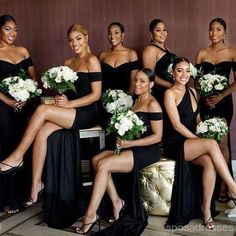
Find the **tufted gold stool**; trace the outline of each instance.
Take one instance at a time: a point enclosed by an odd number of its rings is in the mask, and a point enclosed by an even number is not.
[[[169,214],[171,198],[172,189],[174,180],[175,161],[162,158],[159,161],[143,169],[140,173],[140,183],[141,195],[145,209],[146,209],[147,213],[153,215],[166,216]]]

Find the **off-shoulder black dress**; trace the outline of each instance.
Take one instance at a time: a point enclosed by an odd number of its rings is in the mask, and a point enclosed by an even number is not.
[[[84,129],[92,127],[96,125],[98,121],[97,119],[99,114],[98,111],[97,103],[94,103],[87,106],[76,108],[76,114],[74,122],[71,129],[65,129],[54,132],[48,139],[48,143],[45,170],[45,184],[44,205],[45,219],[49,226],[57,228],[62,228],[69,227],[72,223],[76,221],[79,216],[84,214],[86,208],[82,188],[81,165],[80,148],[79,133],[79,129]],[[101,73],[98,72],[94,73],[90,73],[78,72],[78,79],[75,84],[77,93],[69,92],[66,94],[69,100],[71,100],[85,96],[91,92],[91,83],[98,81],[101,81]]]
[[[0,101],[0,161],[6,158],[16,147],[20,140],[27,125],[28,120],[31,107],[27,101],[26,105],[22,108],[21,112],[14,112],[14,108],[11,107]],[[22,202],[24,197],[25,188],[25,184],[23,180],[22,169],[23,168],[19,168],[12,171],[0,174],[0,211],[2,211],[4,206],[9,206],[9,209],[14,210],[22,208]],[[11,76],[17,76],[22,70],[27,71],[29,67],[33,65],[31,58],[30,57],[23,60],[16,64],[11,63],[7,61],[0,60],[0,82],[4,79]],[[10,97],[7,93],[6,95]]]
[[[144,209],[140,194],[139,181],[139,171],[145,167],[154,163],[158,161],[160,157],[159,150],[159,145],[160,144],[156,143],[151,145],[145,146],[135,147],[131,148],[133,153],[134,163],[134,167],[130,174],[126,176],[126,180],[125,184],[126,194],[124,199],[127,204],[126,210],[123,216],[111,226],[101,231],[94,234],[94,235],[113,236],[137,236],[141,235],[147,224],[147,215]],[[142,138],[146,137],[152,134],[150,122],[153,121],[162,120],[162,113],[158,113],[144,112],[140,111],[136,113],[138,116],[144,123],[147,127],[147,131],[140,137]]]

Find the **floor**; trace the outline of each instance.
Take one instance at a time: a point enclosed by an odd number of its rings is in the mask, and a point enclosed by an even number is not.
[[[24,211],[14,215],[9,215],[5,213],[0,213],[0,235],[9,236],[33,236],[31,235],[40,236],[62,236],[76,235],[74,232],[74,227],[81,225],[81,221],[78,220],[71,228],[60,230],[47,227],[47,226],[43,220],[42,202],[40,202],[32,207],[27,209]],[[224,212],[228,205],[221,203],[217,205],[217,209],[221,211],[220,215],[215,218],[216,225],[215,229],[210,231],[205,229],[199,220],[193,220],[190,224],[179,230],[172,231],[164,229],[163,226],[166,220],[166,217],[153,216],[149,216],[149,224],[141,236],[169,236],[174,235],[193,236],[198,235],[203,236],[203,235],[226,236],[236,236],[236,218],[228,218]],[[106,223],[102,223],[102,227],[104,227]],[[98,230],[95,226],[94,231]]]

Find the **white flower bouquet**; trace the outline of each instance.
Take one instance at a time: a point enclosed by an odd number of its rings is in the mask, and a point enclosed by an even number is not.
[[[223,135],[226,135],[228,131],[228,127],[226,123],[220,118],[214,117],[215,118],[211,118],[204,121],[202,121],[197,125],[196,132],[200,137],[205,138],[215,139],[219,144],[221,140]]]
[[[2,82],[0,84],[0,88],[3,92],[7,93],[12,96],[15,100],[22,102],[24,102],[34,97],[39,96],[42,92],[42,90],[37,88],[38,85],[36,81],[34,81],[28,77],[26,71],[24,71],[22,70],[19,74],[18,76],[9,77],[2,80]]]
[[[132,140],[135,138],[139,138],[147,129],[143,122],[134,112],[130,110],[114,113],[106,130],[108,135],[109,134],[115,132],[119,138],[122,140]],[[115,154],[119,155],[120,153],[120,148],[116,146]]]
[[[131,95],[126,94],[123,90],[113,90],[109,89],[105,91],[105,92],[102,96],[103,105],[107,111],[108,112],[113,114],[114,113],[126,110],[131,108],[133,104],[133,100]]]
[[[64,92],[68,90],[72,90],[76,93],[76,89],[74,83],[78,78],[77,74],[67,66],[59,66],[57,67],[53,67],[45,72],[42,77],[41,79],[43,83],[43,87],[47,89],[48,88],[53,89],[51,90],[56,90],[59,94],[63,94]]]
[[[191,62],[190,64],[190,73],[193,78],[195,78],[197,76],[198,72],[196,68],[196,67],[193,66]],[[172,71],[173,63],[171,63],[168,67],[167,72],[168,70],[168,73],[172,75]]]
[[[202,96],[206,97],[219,93],[219,92],[224,90],[228,85],[227,78],[224,76],[220,76],[222,75],[208,73],[208,74],[203,75],[202,74],[198,80],[199,88],[199,92]]]

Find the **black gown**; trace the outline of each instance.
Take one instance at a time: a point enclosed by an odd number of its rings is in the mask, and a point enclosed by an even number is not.
[[[30,110],[32,107],[28,104],[31,102],[27,102],[25,106],[23,107],[21,112],[14,112],[14,108],[10,107],[1,101],[0,102],[0,161],[4,159],[15,149],[21,138],[25,129],[29,116]],[[3,211],[3,206],[9,206],[9,209],[14,210],[22,208],[23,194],[25,187],[23,183],[22,167],[19,169],[5,173],[0,173],[0,211]],[[24,59],[16,64],[11,63],[6,61],[0,60],[0,81],[10,76],[16,76],[23,70],[27,71],[29,67],[33,65],[31,58]]]
[[[227,121],[228,125],[230,125],[232,119],[233,113],[233,103],[232,94],[230,94],[222,99],[219,103],[217,103],[215,107],[210,109],[205,103],[203,97],[200,97],[199,103],[200,107],[200,112],[202,120],[203,120],[207,117],[224,117]],[[215,73],[226,77],[228,81],[228,86],[229,84],[229,79],[231,70],[236,71],[236,62],[226,61],[222,61],[222,62],[215,64],[213,64],[209,62],[205,62],[196,65],[197,69],[201,69],[204,75],[205,74],[211,73],[215,72]]]
[[[229,127],[230,125],[232,120],[233,114],[233,101],[232,94],[230,94],[217,103],[215,107],[210,109],[205,103],[203,97],[200,97],[199,102],[201,119],[204,120],[208,118],[214,117],[218,117],[225,118],[228,124]],[[201,69],[204,75],[205,74],[211,73],[215,72],[215,73],[226,77],[228,81],[228,86],[229,84],[229,79],[231,70],[235,72],[236,70],[236,62],[227,61],[223,61],[219,63],[215,64],[206,61],[200,64],[197,64],[196,66],[198,70]],[[232,163],[231,151],[230,130],[228,133],[228,139],[229,159],[228,166],[232,176],[233,176]],[[216,193],[220,191],[220,180],[218,179],[217,178]]]
[[[201,169],[195,165],[188,161],[185,161],[184,156],[184,142],[187,139],[174,129],[169,119],[166,122],[166,129],[169,136],[163,141],[164,150],[166,157],[176,160],[175,171],[175,176],[172,193],[171,200],[171,204],[170,213],[167,221],[165,227],[170,228],[180,227],[188,224],[190,220],[202,217],[201,207],[202,199],[202,184]],[[199,105],[196,110],[197,111],[193,111],[191,101],[190,92],[197,102],[194,94],[190,88],[186,87],[186,91],[184,95],[182,100],[177,107],[179,113],[180,119],[182,124],[188,128],[191,132],[195,133],[196,129],[196,118],[199,112]],[[216,215],[215,208],[213,200],[211,208],[213,217]]]
[[[106,63],[101,63],[102,75],[102,91],[104,92],[108,89],[119,89],[125,92],[129,92],[130,85],[131,71],[140,69],[140,63],[137,59],[136,61],[128,62],[122,64],[116,67],[112,67],[112,66]],[[109,219],[113,216],[111,202],[108,196],[105,195],[100,208],[100,216],[105,219]],[[126,192],[126,188],[124,184],[127,180],[127,174],[121,174],[117,173],[112,175],[113,177],[118,189],[119,194],[123,199]],[[100,114],[99,122],[105,131],[109,122],[112,115],[106,111],[102,104],[101,100],[99,106]],[[110,134],[105,136],[105,150],[114,150],[116,146],[116,135]]]
[[[151,145],[145,146],[135,147],[131,148],[132,152],[133,152],[134,164],[133,170],[131,171],[130,175],[126,180],[126,198],[124,199],[127,204],[126,210],[123,216],[117,221],[107,228],[95,233],[95,235],[124,236],[137,236],[141,235],[147,224],[147,215],[144,209],[140,194],[139,181],[139,171],[147,166],[152,164],[158,161],[160,157],[159,150],[159,145],[160,144],[156,143]],[[162,120],[162,113],[138,112],[135,114],[137,114],[147,127],[147,131],[140,137],[143,138],[152,134],[150,123],[151,120]]]
[[[103,92],[110,88],[111,89],[120,89],[126,92],[128,92],[130,87],[130,82],[131,72],[132,70],[136,70],[140,68],[140,64],[138,60],[137,61],[129,62],[124,63],[116,67],[112,67],[112,66],[106,63],[101,63],[102,72],[103,84]]]
[[[174,129],[168,117],[165,124],[167,133],[168,134],[163,141],[164,152],[167,157],[176,161],[175,171],[175,175],[172,193],[171,202],[171,206],[169,216],[165,226],[167,228],[171,228],[180,227],[188,224],[190,220],[201,217],[202,215],[201,211],[202,193],[202,186],[201,169],[195,165],[188,161],[185,161],[184,156],[184,142],[187,139]],[[191,132],[195,133],[196,129],[196,118],[199,112],[199,106],[194,112],[191,103],[190,92],[197,102],[194,94],[190,88],[186,87],[186,91],[181,101],[177,107],[179,113],[180,119],[182,124],[188,128]],[[216,214],[213,201],[212,202],[212,216],[214,217]]]
[[[97,103],[92,104],[84,107],[76,108],[76,114],[74,122],[71,129],[65,129],[59,130],[50,135],[48,139],[47,153],[45,165],[45,178],[44,182],[45,186],[44,201],[44,206],[45,220],[50,227],[59,228],[69,227],[72,223],[76,221],[78,217],[84,214],[86,207],[82,189],[81,164],[80,150],[79,133],[79,129],[84,129],[92,127],[97,124],[98,110]],[[75,82],[77,94],[72,91],[66,94],[69,100],[71,100],[85,96],[91,92],[91,83],[97,81],[101,81],[101,73],[98,72],[94,73],[77,72],[79,79]]]
[[[24,130],[25,130],[27,118],[27,107],[23,107],[22,112],[14,112],[14,108],[10,107],[1,101],[0,102],[0,156],[0,160],[5,159],[16,147],[20,140]],[[0,83],[4,79],[10,76],[16,76],[23,70],[27,71],[29,67],[33,65],[31,58],[23,59],[23,60],[16,64],[11,63],[6,61],[0,60]]]

